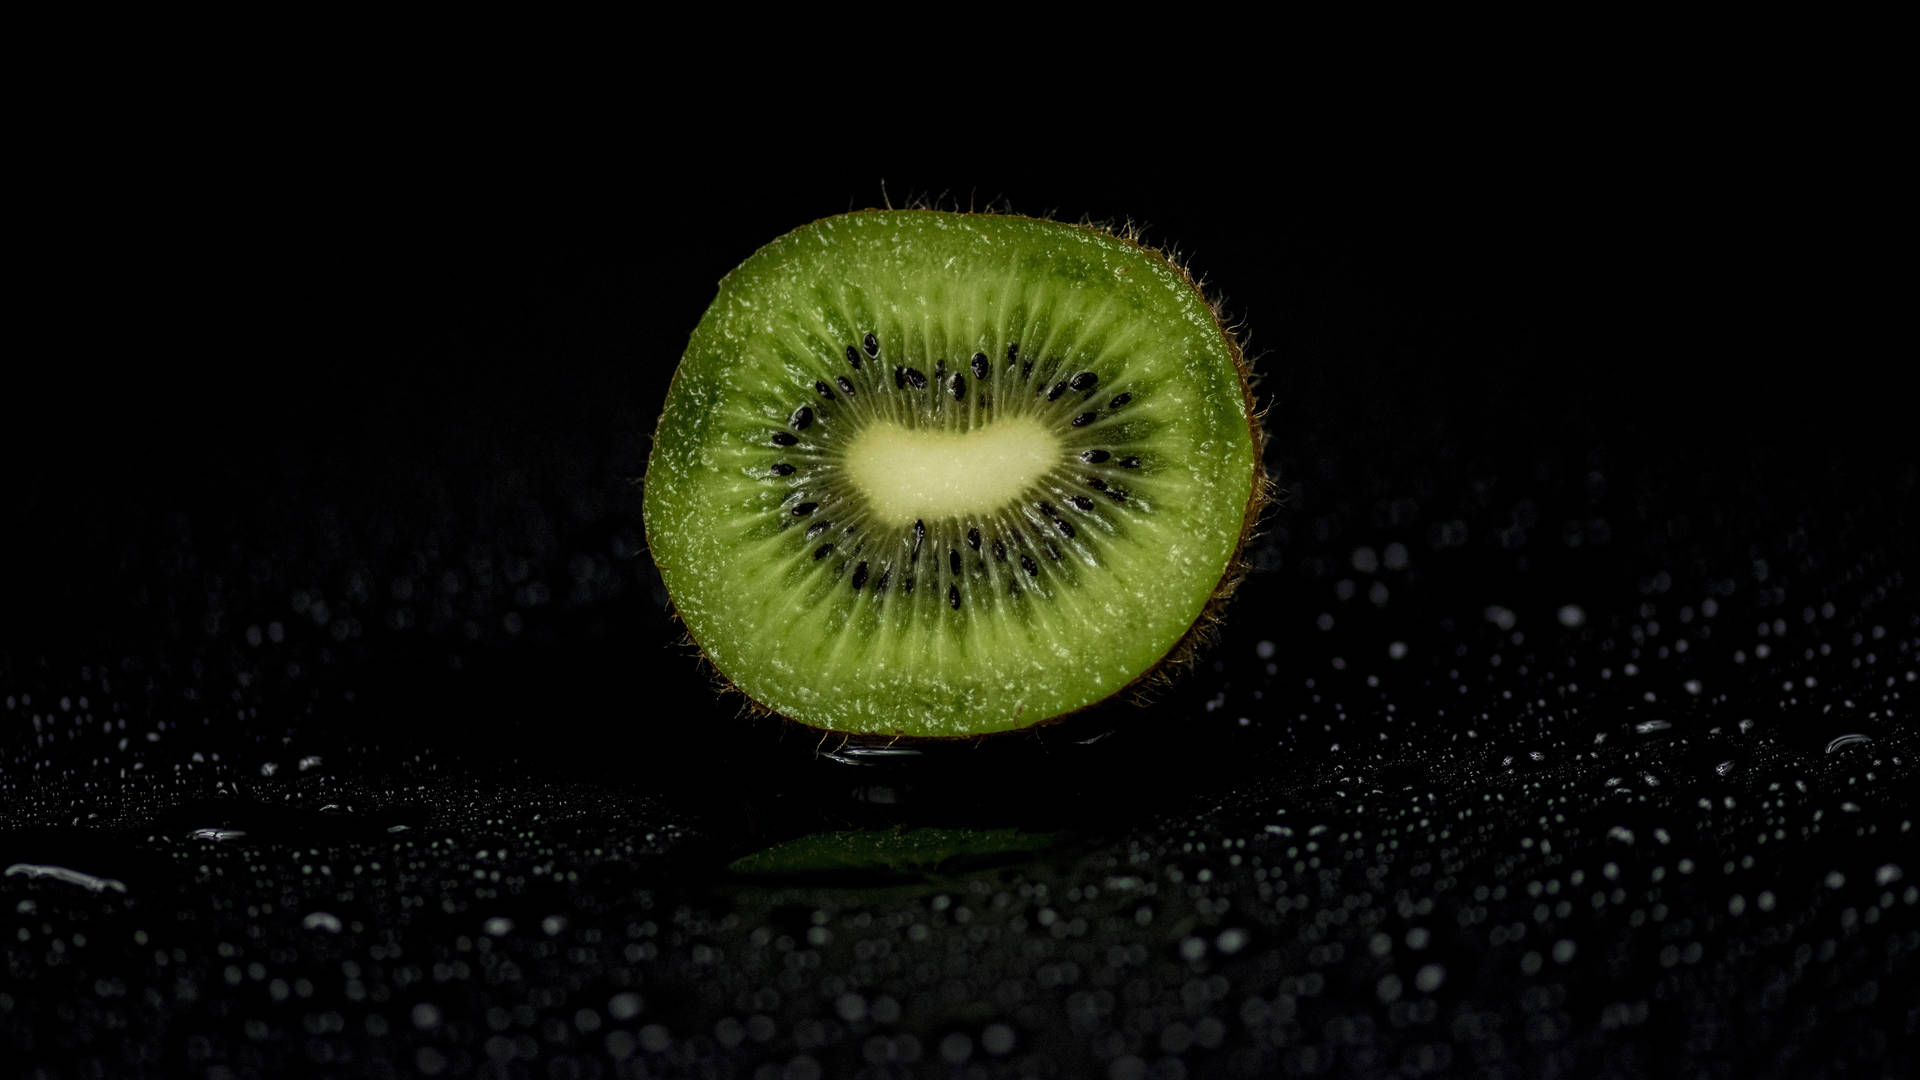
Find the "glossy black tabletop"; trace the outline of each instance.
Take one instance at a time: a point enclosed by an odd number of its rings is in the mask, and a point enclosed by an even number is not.
[[[1363,170],[1036,176],[1011,157],[982,170],[821,161],[801,179],[750,157],[549,174],[503,150],[455,162],[349,153],[314,161],[282,146],[242,175],[181,159],[162,182],[90,177],[100,213],[46,253],[30,301],[60,332],[7,402],[7,588],[0,637],[0,1051],[31,1075],[1001,1076],[1542,1075],[1895,1076],[1914,1068],[1920,868],[1913,832],[1920,643],[1911,401],[1896,389],[1913,347],[1876,329],[1896,292],[1870,265],[1872,214],[1702,157],[1399,159]],[[913,198],[1136,223],[1191,261],[1250,336],[1280,492],[1217,646],[1155,703],[1034,735],[923,749],[846,744],[743,715],[683,646],[645,547],[639,506],[651,429],[679,352],[723,273],[763,242],[815,216]]]

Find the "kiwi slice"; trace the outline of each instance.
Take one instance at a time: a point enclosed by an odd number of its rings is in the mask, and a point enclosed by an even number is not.
[[[773,241],[728,275],[691,338],[668,394],[646,475],[644,510],[649,546],[682,623],[722,676],[760,707],[820,730],[891,737],[968,737],[1026,727],[1070,714],[1138,686],[1192,645],[1238,577],[1241,551],[1262,499],[1261,438],[1238,345],[1190,277],[1160,253],[1094,228],[1015,216],[910,210],[857,212],[817,221]]]

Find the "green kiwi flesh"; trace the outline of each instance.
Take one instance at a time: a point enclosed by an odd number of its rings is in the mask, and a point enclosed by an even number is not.
[[[727,276],[690,340],[666,399],[645,479],[644,512],[650,550],[685,629],[724,678],[762,708],[815,728],[854,735],[960,738],[1022,728],[1076,712],[1138,684],[1189,640],[1231,583],[1262,492],[1258,428],[1238,347],[1189,277],[1158,252],[1095,229],[1024,217],[911,210],[859,212],[823,219],[772,241]]]

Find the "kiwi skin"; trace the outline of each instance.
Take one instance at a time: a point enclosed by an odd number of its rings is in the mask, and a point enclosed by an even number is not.
[[[1146,705],[1191,667],[1198,656],[1217,641],[1227,604],[1248,572],[1247,550],[1274,498],[1274,487],[1264,463],[1267,434],[1264,425],[1265,410],[1258,404],[1252,388],[1256,379],[1239,328],[1226,317],[1221,300],[1208,294],[1206,287],[1176,255],[1144,243],[1139,228],[1086,221],[1069,223],[999,211],[968,211],[972,216],[1044,220],[1097,233],[1127,244],[1172,269],[1199,298],[1211,314],[1238,375],[1253,446],[1251,483],[1238,539],[1220,579],[1192,625],[1154,665],[1100,701],[1018,728],[970,735],[927,735],[856,733],[820,728],[770,709],[734,685],[709,658],[690,632],[683,633],[681,644],[691,650],[707,674],[716,698],[738,698],[742,717],[763,720],[818,736],[818,747],[927,747],[1011,742],[1016,737],[1030,738],[1048,731],[1104,730],[1118,711]],[[889,213],[942,212],[929,205],[915,205]],[[654,446],[660,442],[657,425]]]

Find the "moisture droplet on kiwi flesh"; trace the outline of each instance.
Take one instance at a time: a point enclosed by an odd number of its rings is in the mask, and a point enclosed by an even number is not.
[[[776,239],[730,274],[692,336],[667,397],[648,468],[644,509],[649,545],[680,618],[709,661],[757,705],[819,730],[884,736],[965,737],[1028,727],[1099,703],[1142,681],[1189,642],[1231,585],[1262,490],[1259,436],[1238,348],[1189,277],[1157,252],[1094,229],[1029,218],[920,211],[868,211],[824,219]]]

